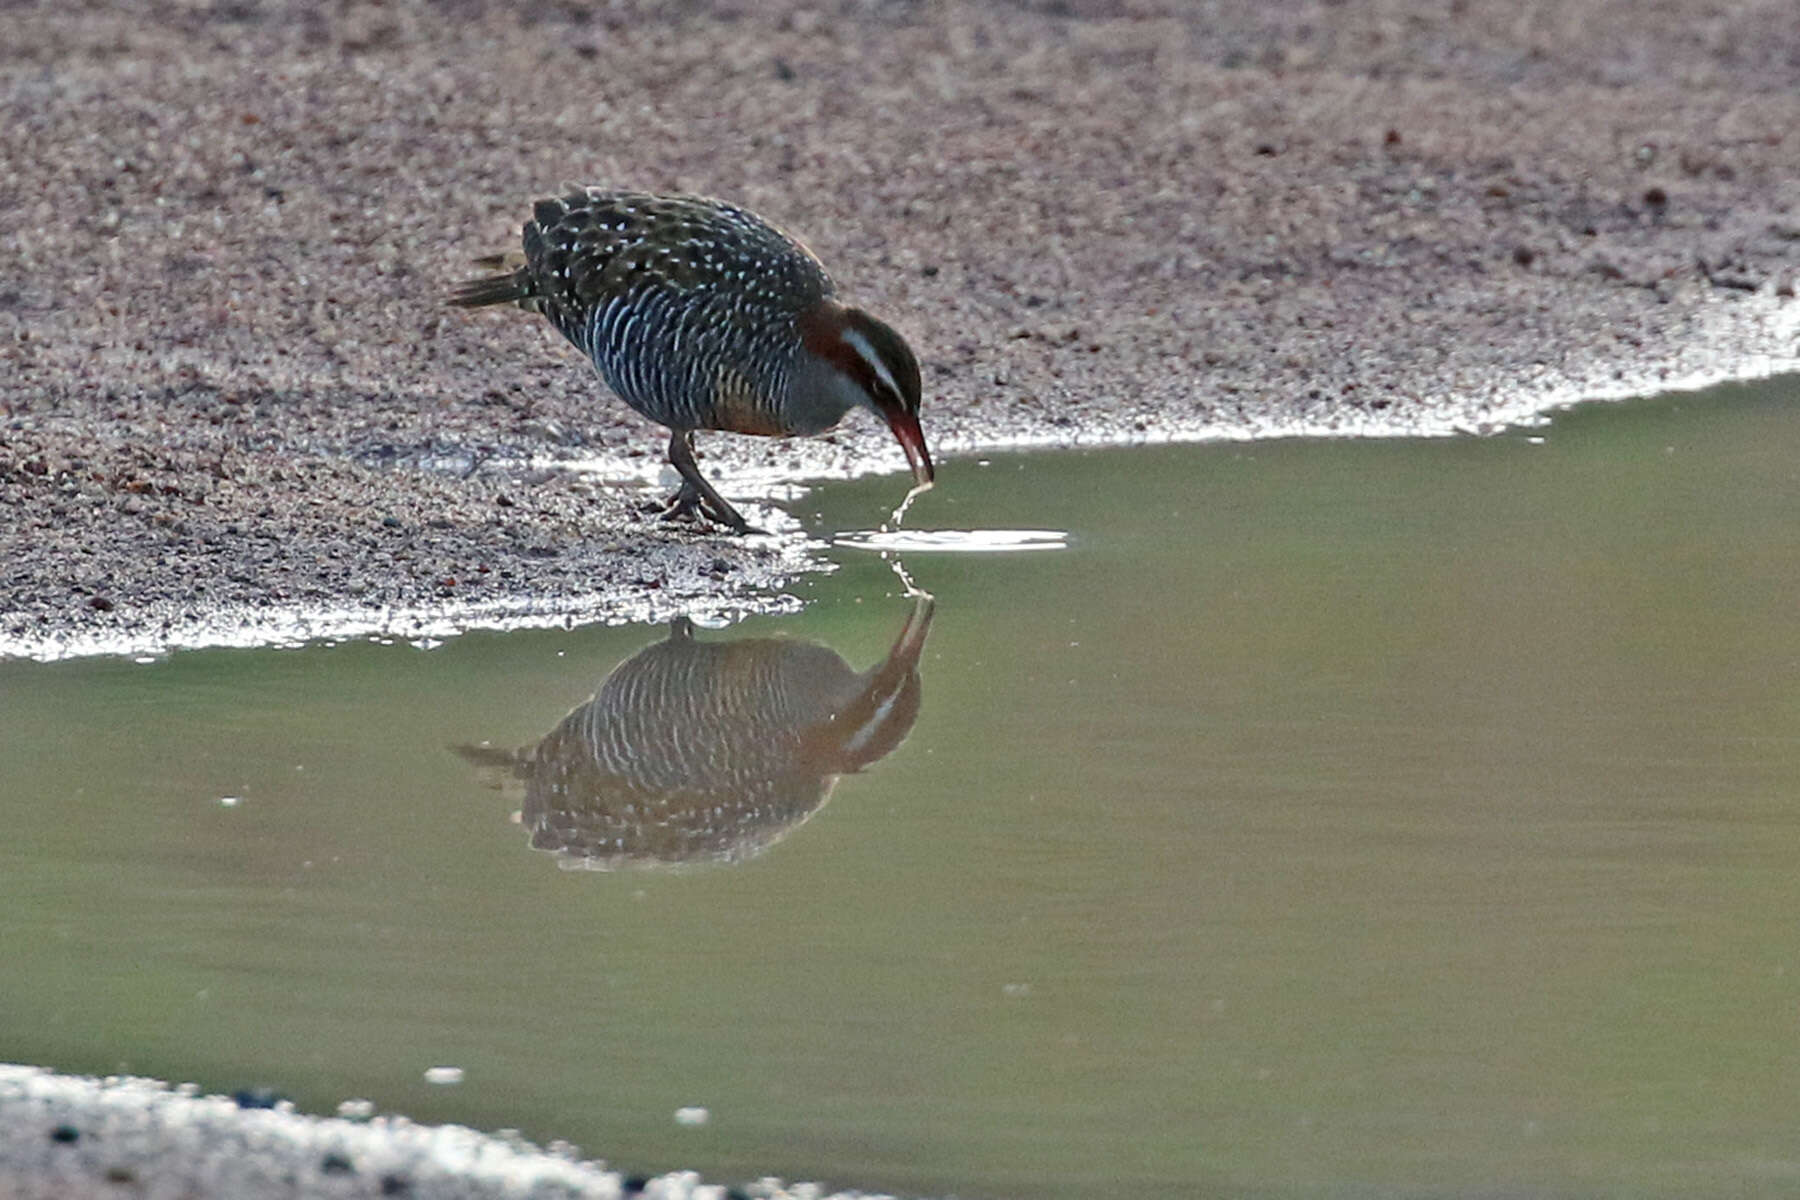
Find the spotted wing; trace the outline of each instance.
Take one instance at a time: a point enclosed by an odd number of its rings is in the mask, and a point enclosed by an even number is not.
[[[741,207],[705,198],[579,188],[537,203],[523,240],[540,307],[564,335],[590,355],[608,385],[637,410],[672,428],[733,427],[745,432],[780,432],[776,405],[797,347],[796,318],[831,294],[834,287],[819,261],[799,242]]]

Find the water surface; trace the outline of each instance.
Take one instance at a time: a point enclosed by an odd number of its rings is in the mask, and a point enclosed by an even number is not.
[[[267,1083],[316,1112],[354,1095],[419,1117],[570,1139],[632,1171],[693,1167],[726,1181],[772,1172],[854,1186],[973,1197],[1173,1194],[1782,1194],[1800,1185],[1793,1119],[1800,967],[1800,394],[1790,382],[1566,414],[1546,428],[1477,441],[1225,445],[950,462],[907,520],[916,529],[1068,530],[1056,553],[914,556],[906,566],[938,599],[922,643],[893,660],[920,608],[876,554],[844,549],[842,571],[806,584],[807,611],[718,630],[625,628],[468,635],[430,652],[378,644],[0,667],[0,1058],[89,1072],[130,1070],[222,1089]],[[697,726],[631,716],[639,728],[697,729],[754,705],[768,746],[748,809],[650,770],[576,713],[612,676],[615,692],[679,706]],[[856,529],[893,502],[892,479],[826,490],[802,505],[823,529]],[[598,854],[568,831],[622,839],[642,814],[698,834],[704,854]],[[692,734],[679,760],[746,762],[729,737]],[[650,671],[679,637],[720,648]],[[754,834],[722,850],[707,838],[736,822]],[[460,1087],[426,1084],[426,1069],[462,1067]]]

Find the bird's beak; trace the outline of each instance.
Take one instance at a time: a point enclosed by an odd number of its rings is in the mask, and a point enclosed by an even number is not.
[[[917,483],[921,485],[931,484],[934,479],[934,468],[917,416],[902,409],[896,409],[883,414],[887,419],[891,429],[904,451]]]

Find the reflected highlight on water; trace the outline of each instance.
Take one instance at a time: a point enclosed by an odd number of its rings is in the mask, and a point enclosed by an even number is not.
[[[1064,549],[1068,544],[1068,533],[1056,530],[916,530],[895,529],[891,530],[845,532],[835,535],[832,540],[834,546],[881,552],[991,553]]]
[[[562,866],[592,869],[741,861],[767,850],[824,805],[839,775],[858,772],[896,749],[913,727],[922,700],[918,666],[932,620],[933,601],[920,594],[884,662],[860,674],[826,646],[784,637],[701,641],[685,617],[672,622],[669,637],[623,662],[541,742],[513,753],[464,744],[455,750],[487,773],[503,791],[523,791],[520,816],[535,849],[557,854]]]

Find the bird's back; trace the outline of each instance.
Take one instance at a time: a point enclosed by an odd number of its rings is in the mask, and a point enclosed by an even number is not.
[[[557,198],[540,200],[524,230],[525,267],[521,269],[522,302],[543,312],[568,339],[589,355],[607,383],[625,402],[652,419],[676,429],[726,429],[748,433],[784,434],[779,401],[799,345],[795,321],[831,294],[834,287],[818,260],[798,242],[741,207],[705,198],[577,188]]]

